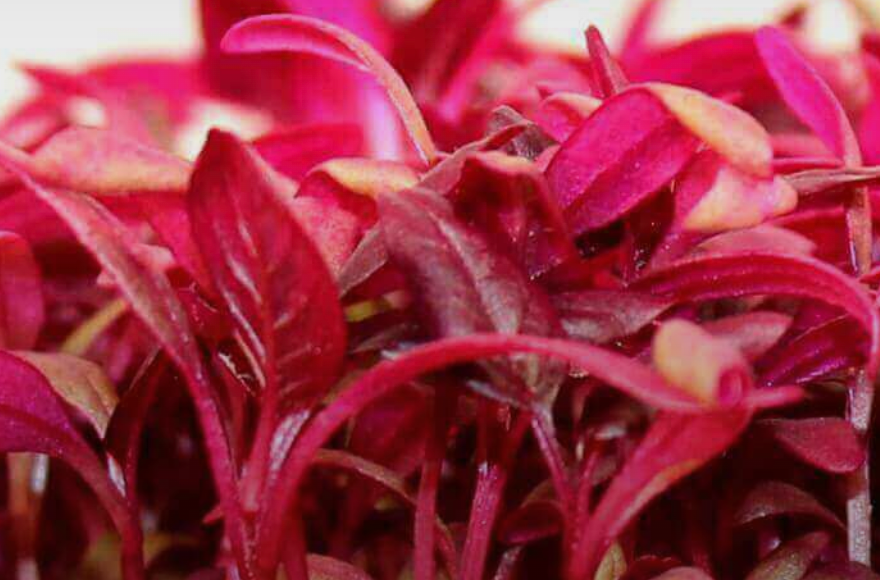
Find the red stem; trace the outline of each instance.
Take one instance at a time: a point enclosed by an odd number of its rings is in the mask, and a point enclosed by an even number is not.
[[[363,375],[328,407],[316,415],[296,442],[264,496],[259,515],[256,542],[256,564],[265,577],[271,577],[279,561],[281,540],[296,502],[299,487],[315,454],[332,436],[334,432],[366,406],[420,375],[454,364],[514,352],[528,352],[553,356],[571,362],[628,391],[637,385],[660,384],[653,373],[625,358],[589,345],[562,340],[519,335],[486,334],[440,340],[410,351],[401,358],[381,363]],[[686,409],[699,409],[698,405],[682,400],[680,405]],[[622,378],[616,374],[626,365],[632,374]],[[529,416],[521,414],[524,418],[523,431],[529,427]],[[609,366],[613,361],[617,366],[612,373]]]
[[[144,580],[145,574],[143,551],[143,536],[138,517],[132,510],[129,502],[109,478],[99,458],[88,447],[72,444],[68,455],[77,470],[95,494],[107,512],[120,535],[122,548],[121,561],[122,576],[124,580]]]
[[[547,414],[539,410],[534,415],[532,421],[532,428],[536,439],[545,461],[553,483],[555,491],[564,510],[567,511],[573,504],[573,492],[568,473],[568,469],[563,458],[562,450],[557,439],[555,438],[552,420]]]
[[[422,468],[415,513],[414,528],[414,580],[434,580],[436,567],[434,555],[435,547],[435,529],[437,490],[439,486],[442,464],[445,454],[447,432],[457,399],[455,395],[447,395],[438,391],[435,397],[433,412],[434,417],[433,426],[426,447],[424,464]]]
[[[483,463],[480,467],[478,479],[470,514],[467,537],[462,554],[460,580],[480,580],[482,577],[493,527],[502,498],[507,479],[507,473],[501,465]]]
[[[529,413],[519,413],[507,437],[500,459],[497,463],[481,462],[477,483],[471,510],[466,539],[462,554],[460,580],[480,580],[483,575],[493,530],[500,506],[510,467],[519,448],[530,423],[531,417]]]

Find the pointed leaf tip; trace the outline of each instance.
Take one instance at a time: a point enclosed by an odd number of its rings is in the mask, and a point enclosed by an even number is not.
[[[766,69],[785,102],[795,115],[817,135],[833,154],[842,159],[847,165],[856,166],[861,164],[861,154],[854,130],[841,104],[827,84],[802,54],[797,50],[784,32],[774,27],[763,27],[755,33],[755,42]]]

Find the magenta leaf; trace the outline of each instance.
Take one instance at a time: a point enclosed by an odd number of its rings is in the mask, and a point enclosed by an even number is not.
[[[698,301],[768,294],[783,295],[813,299],[841,309],[854,318],[870,338],[868,370],[869,374],[875,374],[880,363],[880,318],[864,288],[837,270],[817,260],[798,256],[755,252],[751,253],[716,255],[686,259],[670,266],[650,272],[633,283],[632,288],[661,296],[668,296],[678,301]]]
[[[31,349],[36,343],[45,317],[40,272],[27,242],[19,236],[12,233],[0,231],[0,348],[15,349]]]
[[[861,155],[855,134],[843,108],[827,84],[797,50],[781,30],[766,26],[755,34],[756,45],[766,68],[789,108],[820,137],[831,152],[843,160],[847,165],[856,166],[861,165]]]
[[[607,225],[624,215],[668,183],[684,166],[696,150],[697,141],[679,125],[664,106],[648,91],[639,89],[626,91],[605,101],[560,147],[547,169],[547,179],[558,204],[563,207],[573,233],[577,235]]]
[[[587,46],[590,54],[590,62],[593,72],[593,82],[598,90],[598,96],[605,98],[618,93],[630,83],[617,63],[613,59],[601,33],[595,26],[590,26],[586,33]]]
[[[134,310],[185,375],[197,408],[209,451],[216,484],[231,528],[237,557],[245,560],[239,508],[236,501],[235,477],[228,441],[207,373],[184,311],[167,279],[140,261],[131,249],[134,245],[131,233],[103,206],[94,200],[76,192],[47,187],[31,177],[4,148],[0,161],[9,171],[14,173],[64,220],[80,241],[111,276]]]
[[[841,418],[824,417],[812,419],[764,419],[757,424],[785,449],[800,459],[823,470],[836,473],[844,473],[853,471],[863,464],[866,457],[865,448],[851,424]]]
[[[68,463],[89,485],[121,534],[124,542],[123,571],[127,580],[134,580],[142,577],[141,529],[138,523],[129,511],[125,499],[104,468],[99,458],[80,435],[46,378],[32,365],[11,354],[0,352],[0,408],[0,452],[18,452],[23,451],[43,453]]]
[[[234,26],[226,35],[221,43],[225,51],[248,54],[280,51],[313,54],[344,63],[372,75],[387,93],[398,112],[423,163],[430,165],[436,157],[436,149],[425,122],[406,85],[396,72],[378,52],[367,43],[343,29],[324,21],[306,17],[290,15],[271,15],[251,18]]]
[[[309,170],[322,163],[334,158],[357,156],[362,153],[361,136],[358,126],[346,124],[305,124],[266,134],[253,141],[252,145],[265,160],[277,171],[295,180],[301,180]]]

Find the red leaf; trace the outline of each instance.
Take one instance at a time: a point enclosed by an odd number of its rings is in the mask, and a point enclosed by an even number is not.
[[[277,171],[295,180],[301,180],[310,169],[328,160],[339,157],[352,157],[362,154],[362,136],[357,126],[346,124],[307,124],[271,132],[255,140],[252,144],[262,157]]]
[[[877,185],[880,181],[880,167],[848,167],[842,168],[814,169],[797,172],[786,176],[785,180],[795,188],[800,196],[807,197],[837,192],[852,187],[862,185]]]
[[[813,532],[787,542],[775,550],[758,564],[747,576],[745,580],[801,580],[806,574],[813,562],[818,558],[828,545],[831,539],[826,532]]]
[[[818,569],[807,575],[805,580],[877,580],[878,576],[868,567],[857,562],[846,562],[826,565]]]
[[[308,572],[310,580],[372,580],[371,576],[362,570],[346,562],[326,556],[314,554],[309,554],[307,557]]]
[[[189,180],[191,165],[182,159],[158,149],[147,146],[136,140],[105,130],[74,127],[57,133],[39,148],[33,158],[33,175],[55,186],[84,192],[94,195],[123,195],[131,193],[162,192],[184,192]]]
[[[762,365],[761,382],[766,386],[782,384],[801,384],[820,378],[840,369],[863,364],[864,358],[858,348],[865,349],[864,341],[852,341],[856,323],[849,317],[840,317],[808,329],[778,349],[774,349],[765,359]]]
[[[11,354],[0,351],[0,452],[18,452],[22,451],[43,453],[67,463],[80,475],[93,491],[121,534],[125,546],[123,566],[127,573],[126,577],[135,578],[130,574],[143,566],[140,544],[142,540],[139,523],[128,510],[126,500],[105,471],[101,461],[78,432],[46,378],[32,365]]]
[[[775,481],[768,481],[760,484],[751,490],[738,509],[734,517],[735,522],[739,525],[747,524],[765,518],[783,516],[808,516],[819,520],[839,530],[846,529],[845,525],[839,520],[835,514],[821,504],[811,495],[797,487],[783,482]]]
[[[536,121],[547,133],[560,142],[567,140],[580,125],[602,105],[602,101],[595,98],[577,93],[563,92],[556,92],[543,100],[534,115]]]
[[[15,234],[0,231],[0,348],[15,349],[30,349],[35,345],[45,317],[40,272],[26,241]]]
[[[734,344],[748,360],[754,361],[773,347],[789,329],[792,323],[792,318],[787,315],[775,312],[763,311],[756,311],[742,314],[729,316],[705,323],[702,327],[711,334]]]
[[[184,311],[167,279],[140,261],[133,253],[134,242],[130,233],[102,206],[93,199],[75,192],[47,187],[31,177],[6,147],[0,150],[0,164],[15,174],[63,219],[81,242],[112,277],[120,291],[147,327],[186,376],[199,416],[211,462],[218,492],[223,500],[225,513],[232,528],[232,540],[235,552],[246,570],[239,506],[236,498],[235,475],[225,431],[202,359]]]
[[[875,376],[880,360],[880,318],[864,287],[835,269],[821,262],[801,256],[751,252],[739,254],[716,255],[685,259],[668,267],[649,272],[631,285],[633,289],[671,297],[678,301],[698,301],[766,294],[793,296],[818,300],[843,310],[858,322],[870,338],[868,373]]]
[[[94,99],[101,105],[106,119],[106,127],[125,135],[149,143],[153,142],[153,137],[144,119],[131,108],[122,93],[104,85],[96,79],[86,75],[71,73],[60,69],[42,66],[23,66],[23,70],[46,91],[60,95],[66,99],[79,98]]]
[[[196,164],[189,196],[189,209],[193,232],[215,284],[238,330],[238,339],[256,365],[261,386],[268,396],[309,406],[335,378],[344,352],[345,327],[333,280],[320,254],[291,212],[292,193],[254,151],[230,134],[213,130]]]
[[[602,344],[634,334],[656,319],[673,305],[670,300],[638,292],[609,290],[587,290],[560,294],[552,297],[553,304],[561,318],[563,326],[568,334],[573,337],[595,343]]]
[[[751,369],[742,353],[733,341],[714,336],[696,324],[683,319],[673,318],[661,324],[654,336],[652,346],[653,365],[665,379],[700,400],[710,404],[729,406],[735,405],[752,390],[753,382]]]
[[[547,299],[506,256],[494,250],[478,232],[460,223],[445,200],[420,188],[393,195],[382,196],[379,200],[380,222],[390,257],[405,274],[424,309],[422,314],[431,332],[438,337],[462,336],[482,332],[552,336],[561,334],[561,328]],[[505,374],[512,371],[520,377],[524,384],[508,383],[511,378],[505,376],[492,387],[491,396],[521,406],[534,398],[545,403],[552,401],[564,375],[558,365],[547,365],[530,357],[511,362],[511,368],[492,368]]]
[[[674,228],[697,233],[714,233],[757,226],[769,219],[793,211],[797,204],[798,196],[794,188],[783,178],[757,178],[735,168],[712,151],[700,152],[677,181],[674,188],[675,206]]]
[[[501,248],[507,248],[533,279],[574,256],[575,248],[560,210],[551,196],[546,181],[536,166],[519,158],[496,152],[477,152],[468,157],[462,170],[461,181],[452,195],[457,214],[489,235]]]
[[[825,417],[810,419],[764,419],[757,424],[769,434],[786,450],[807,463],[829,472],[838,473],[852,472],[864,463],[866,455],[864,446],[851,424],[840,418]]]
[[[857,166],[861,164],[861,155],[855,134],[843,108],[829,87],[786,37],[785,33],[775,28],[764,27],[755,34],[755,41],[764,64],[786,103],[799,118],[819,136],[828,148],[848,165]]]
[[[688,417],[670,413],[661,414],[652,425],[637,449],[614,479],[578,536],[577,544],[572,552],[571,577],[586,578],[594,572],[602,556],[614,540],[651,500],[725,450],[736,440],[749,423],[752,413],[743,409],[710,413]]]

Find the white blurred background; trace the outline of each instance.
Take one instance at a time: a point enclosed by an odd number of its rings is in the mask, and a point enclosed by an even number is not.
[[[69,66],[76,66],[110,56],[117,58],[129,55],[162,55],[183,56],[197,51],[198,39],[195,0],[0,0],[0,114],[28,92],[28,83],[15,69],[16,63],[38,63]],[[564,48],[579,49],[583,31],[589,24],[598,24],[613,45],[636,2],[631,0],[557,0],[535,14],[525,33],[531,36],[541,36]],[[670,0],[662,20],[668,24],[661,33],[667,37],[684,37],[705,29],[765,22],[799,2],[794,0]],[[800,0],[817,7],[812,16],[813,24],[821,38],[831,44],[845,44],[855,38],[849,24],[852,7],[846,0]],[[852,4],[860,2],[880,12],[880,0],[851,0]],[[396,0],[408,4],[417,4],[426,0]],[[348,0],[324,0],[344,6]]]

